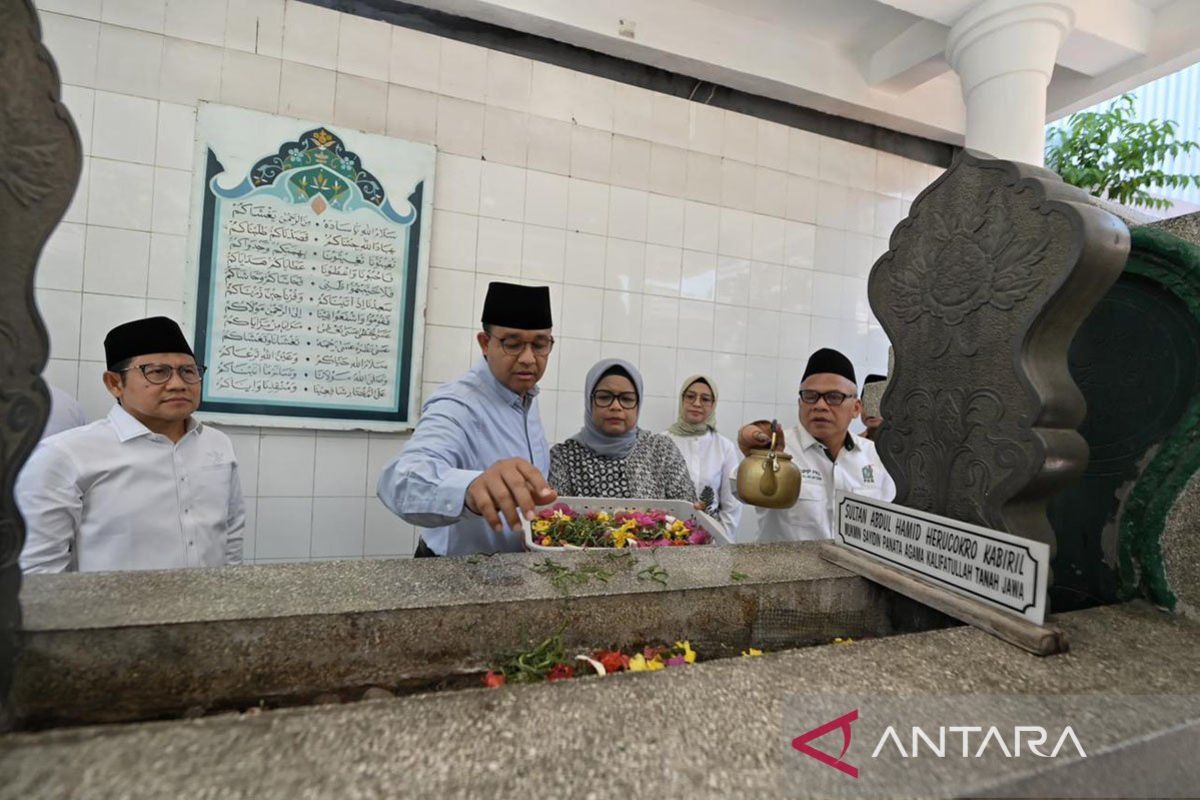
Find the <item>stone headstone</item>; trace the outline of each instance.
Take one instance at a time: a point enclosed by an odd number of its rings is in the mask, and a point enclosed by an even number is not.
[[[907,218],[892,232],[889,251],[876,262],[869,279],[869,302],[895,348],[895,362],[883,400],[884,426],[878,438],[879,451],[898,488],[896,503],[1055,545],[1046,514],[1046,500],[1085,467],[1088,447],[1076,430],[1085,413],[1083,401],[1067,370],[1066,350],[1076,329],[1120,273],[1129,248],[1129,231],[1116,217],[1088,203],[1085,194],[1043,168],[961,152],[950,168],[915,200]]]
[[[35,12],[29,0],[0,1],[0,130],[0,289],[0,731],[8,727],[7,701],[20,616],[18,597],[21,579],[18,561],[24,538],[24,527],[12,494],[17,473],[40,437],[49,409],[49,393],[40,375],[48,357],[48,338],[33,301],[34,272],[42,247],[69,205],[81,170],[81,149],[78,135],[66,109],[59,103],[60,85],[54,63],[43,45]]]

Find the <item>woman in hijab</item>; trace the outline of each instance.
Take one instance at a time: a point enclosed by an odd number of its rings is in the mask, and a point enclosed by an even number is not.
[[[705,511],[719,520],[732,538],[741,519],[742,505],[735,495],[731,483],[735,477],[741,459],[738,449],[731,440],[719,434],[716,429],[716,414],[717,390],[714,382],[706,376],[694,375],[685,380],[681,390],[678,420],[666,431],[683,456],[696,489],[697,495]]]
[[[643,393],[642,376],[632,364],[618,359],[606,359],[596,364],[586,376],[584,424],[581,430],[566,441],[552,447],[548,482],[560,495],[611,498],[674,499],[696,502],[695,488],[682,456],[669,437],[638,428],[637,424]]]

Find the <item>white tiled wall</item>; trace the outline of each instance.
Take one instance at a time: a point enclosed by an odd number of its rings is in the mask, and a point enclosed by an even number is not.
[[[551,285],[558,343],[542,386],[542,421],[556,441],[580,425],[583,374],[597,358],[619,355],[640,365],[647,381],[642,426],[661,431],[672,421],[677,384],[689,373],[710,372],[721,387],[718,421],[728,436],[742,420],[774,416],[794,420],[796,385],[809,351],[828,344],[847,352],[861,374],[885,371],[887,341],[866,304],[867,272],[912,199],[939,171],[930,166],[746,116],[491,50],[289,0],[39,0],[45,42],[58,63],[65,102],[80,129],[86,156],[76,199],[46,248],[37,277],[39,303],[52,335],[47,379],[79,397],[91,417],[103,416],[111,404],[101,385],[103,334],[119,322],[151,313],[181,318],[195,110],[199,101],[219,102],[437,144],[438,158],[423,375],[424,391],[467,370],[477,353],[473,340],[487,282],[502,279]],[[411,554],[415,531],[388,513],[373,496],[379,469],[403,446],[404,436],[229,428],[239,455],[250,514],[246,557],[261,561]]]

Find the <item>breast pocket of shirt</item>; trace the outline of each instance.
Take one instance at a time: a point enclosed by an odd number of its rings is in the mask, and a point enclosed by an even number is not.
[[[808,478],[802,479],[798,502],[821,502],[825,500],[824,486],[822,482]]]
[[[204,520],[210,522],[223,522],[228,512],[233,466],[232,461],[218,464],[205,466],[195,470],[194,507],[191,513],[199,515]]]

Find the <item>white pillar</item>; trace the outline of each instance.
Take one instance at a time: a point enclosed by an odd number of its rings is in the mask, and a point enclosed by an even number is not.
[[[1060,46],[1073,24],[1074,15],[1069,3],[1062,0],[986,0],[966,13],[951,29],[947,42],[947,59],[960,77],[966,109],[966,147],[998,158],[1040,165],[1044,164],[1044,131],[1046,112],[1046,92]]]

